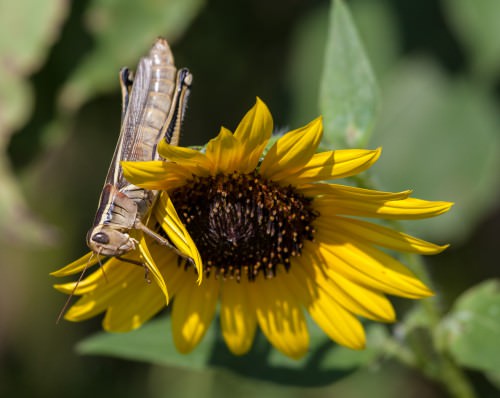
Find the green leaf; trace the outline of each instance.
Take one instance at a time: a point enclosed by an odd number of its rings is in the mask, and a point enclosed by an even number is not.
[[[97,354],[113,356],[125,359],[129,359],[162,365],[171,365],[193,369],[200,369],[204,368],[210,359],[211,349],[211,344],[206,342],[212,342],[216,339],[213,326],[208,330],[203,343],[198,346],[191,354],[185,355],[181,354],[175,349],[172,338],[170,317],[163,317],[163,318],[151,321],[139,329],[126,333],[112,333],[100,332],[95,335],[80,342],[76,348],[78,353],[85,354]]]
[[[496,0],[448,0],[444,2],[446,9],[446,13],[457,34],[462,41],[471,57],[474,70],[491,81],[495,78],[499,76],[500,64],[500,41],[496,39],[500,36],[500,25],[498,21],[500,13],[500,1]]]
[[[63,22],[67,15],[69,2],[64,0],[26,0],[22,1],[1,1],[0,6],[0,53],[4,59],[0,64],[1,68],[18,75],[27,75],[40,66],[46,57],[50,46],[57,38]]]
[[[407,231],[425,238],[442,242],[464,240],[475,226],[497,202],[495,194],[500,188],[498,173],[500,166],[500,125],[494,100],[487,91],[464,79],[451,79],[432,61],[413,59],[400,65],[382,85],[384,96],[384,107],[371,140],[373,147],[383,146],[382,156],[372,169],[382,189],[393,191],[408,189],[414,189],[413,196],[431,200],[448,200],[456,203],[449,213],[433,219],[402,223]]]
[[[269,364],[275,367],[277,366],[292,367],[297,369],[306,368],[313,360],[321,370],[343,370],[347,371],[362,366],[372,363],[379,357],[382,351],[382,347],[388,336],[387,328],[379,324],[371,324],[366,328],[367,338],[367,344],[365,350],[353,350],[334,344],[315,323],[309,319],[308,327],[310,336],[311,353],[303,358],[292,362],[285,356],[278,351],[273,349],[269,355]]]
[[[464,292],[457,300],[450,312],[442,321],[437,331],[437,340],[440,348],[449,351],[457,362],[468,367],[493,373],[497,373],[500,368],[500,321],[500,280],[488,280]]]
[[[68,5],[68,1],[44,1],[33,0],[29,1],[0,1],[0,179],[2,186],[0,193],[0,236],[7,238],[10,243],[18,241],[34,243],[47,242],[53,238],[52,231],[34,216],[30,210],[22,193],[18,180],[13,174],[5,154],[11,135],[26,123],[33,110],[33,93],[29,80],[30,76],[44,61],[53,43],[57,38],[61,27],[66,17]]]
[[[319,90],[319,80],[321,75],[328,24],[328,3],[320,4],[311,12],[303,17],[297,24],[292,39],[290,62],[288,62],[289,68],[287,72],[287,86],[291,93],[291,98],[290,127],[302,126],[319,116],[318,102]]]
[[[152,321],[135,331],[122,334],[99,333],[80,342],[77,347],[78,353],[106,355],[160,365],[191,369],[219,368],[250,378],[282,384],[303,386],[326,385],[344,376],[358,367],[373,362],[380,354],[387,333],[382,325],[371,325],[368,329],[368,348],[363,351],[355,351],[334,345],[317,326],[311,325],[311,348],[309,354],[299,361],[289,359],[272,348],[263,335],[258,334],[251,352],[241,357],[235,356],[229,352],[223,340],[217,323],[212,325],[203,340],[190,354],[184,355],[177,352],[172,341],[171,322],[169,316]]]
[[[342,0],[336,0],[330,14],[330,27],[326,45],[324,67],[320,91],[320,110],[324,117],[325,139],[328,144],[337,146],[364,147],[367,142],[375,120],[379,104],[379,92],[374,74],[348,10]]]
[[[494,385],[497,389],[500,389],[500,372],[497,370],[493,372],[486,372],[485,375],[489,382]]]
[[[162,36],[173,42],[182,35],[204,4],[204,0],[180,0],[158,1],[151,0],[139,2],[132,0],[94,0],[91,4],[86,15],[87,25],[93,36],[96,44],[92,52],[88,54],[64,87],[59,100],[60,105],[66,110],[75,110],[94,95],[105,93],[117,87],[118,71],[120,67],[128,65],[134,69],[137,64],[139,57],[144,54],[158,36]]]
[[[291,42],[291,53],[286,84],[291,93],[291,110],[289,118],[289,126],[303,126],[319,115],[318,103],[319,91],[319,81],[322,71],[325,58],[324,54],[328,29],[329,11],[328,3],[320,4],[298,21]],[[366,51],[377,75],[381,75],[387,71],[389,66],[393,64],[398,52],[399,44],[396,29],[395,18],[386,2],[374,2],[369,0],[350,3],[352,14],[365,45]]]
[[[402,46],[401,42],[403,39],[400,34],[397,24],[398,20],[395,9],[386,1],[359,0],[354,2],[350,2],[350,9],[354,18],[368,58],[377,78],[380,80],[385,74],[390,73],[390,69],[396,61],[399,55]]]

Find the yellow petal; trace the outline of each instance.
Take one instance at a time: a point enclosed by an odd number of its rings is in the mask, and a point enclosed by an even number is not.
[[[248,295],[248,281],[244,278],[238,283],[233,280],[227,280],[222,283],[220,317],[222,333],[225,341],[231,352],[236,355],[242,355],[248,352],[252,345],[255,334],[257,322],[255,312],[251,305]]]
[[[155,213],[155,217],[171,241],[178,250],[193,261],[193,262],[198,274],[198,283],[200,283],[203,275],[203,269],[202,260],[195,243],[190,236],[189,233],[180,219],[170,198],[164,191],[159,196],[158,202],[154,209]]]
[[[113,299],[124,297],[128,294],[136,295],[137,291],[129,291],[130,281],[136,280],[146,284],[144,277],[144,270],[137,266],[129,264],[127,264],[122,267],[108,267],[105,280],[100,270],[95,271],[92,275],[87,278],[93,280],[97,279],[96,288],[82,297],[69,309],[64,318],[71,321],[81,321],[92,317],[106,310],[109,306]],[[81,281],[85,285],[86,281]]]
[[[86,320],[91,318],[105,311],[107,307],[107,303],[102,301],[97,300],[92,296],[83,296],[70,308],[64,316],[64,320],[65,319],[69,321],[76,322]]]
[[[175,163],[164,161],[154,161],[138,162],[121,162],[125,179],[129,182],[143,188],[153,190],[169,190],[184,185],[186,181],[192,178],[192,170]]]
[[[176,295],[172,311],[172,329],[174,342],[179,352],[183,353],[187,353],[194,349],[201,340],[210,325],[214,315],[219,291],[220,282],[214,278],[206,278],[201,285],[194,284],[194,279],[191,285],[185,285]]]
[[[123,272],[123,268],[134,267],[132,264],[124,262],[114,257],[107,259],[103,266],[96,270],[86,277],[80,276],[81,280],[79,280],[63,284],[53,285],[57,290],[67,294],[81,295],[86,294],[95,290],[101,286],[108,284],[108,278],[111,280],[119,280],[127,274]]]
[[[177,254],[172,251],[166,251],[164,247],[159,245],[151,246],[151,251],[155,259],[158,259],[157,262],[164,279],[168,286],[168,291],[173,298],[184,285],[192,283],[194,271],[190,270],[186,270],[185,265],[179,263],[179,258]]]
[[[168,306],[169,297],[166,284],[160,271],[152,257],[147,246],[144,235],[142,232],[138,234],[139,240],[138,248],[141,255],[143,261],[148,271],[152,276],[154,280],[157,284],[164,296],[165,302]]]
[[[320,292],[315,300],[308,306],[308,311],[313,319],[330,338],[339,344],[355,350],[365,349],[366,339],[363,327],[359,320],[351,313],[342,307],[329,296],[322,292]]]
[[[387,192],[354,187],[344,185],[321,183],[317,183],[313,184],[305,184],[300,186],[300,191],[307,197],[311,197],[320,196],[324,199],[350,199],[360,201],[368,201],[375,200],[382,203],[391,200],[400,200],[408,198],[408,197],[413,191],[409,190],[398,192]]]
[[[299,304],[296,299],[295,293],[282,283],[281,274],[276,277],[271,279],[258,278],[249,286],[252,300],[260,327],[262,331],[267,338],[279,351],[292,358],[297,359],[303,356],[307,352],[309,344],[309,336],[304,316]]]
[[[421,298],[431,296],[433,293],[417,278],[412,273],[396,260],[389,256],[384,254],[378,250],[348,242],[334,244],[330,243],[324,243],[324,237],[318,230],[317,235],[317,246],[321,255],[328,266],[324,270],[333,280],[335,273],[339,273],[351,281],[371,289],[398,296],[410,298]]]
[[[320,257],[316,260],[314,256],[303,253],[301,257],[297,259],[299,265],[295,271],[300,280],[312,279],[315,285],[345,309],[353,313],[375,321],[384,322],[391,322],[395,320],[395,312],[389,300],[383,295],[376,291],[350,281],[338,273],[334,275],[331,274],[325,275],[316,264]]]
[[[98,263],[98,256],[93,253],[94,252],[90,252],[66,266],[49,274],[56,277],[62,277],[82,272],[85,269],[94,265]]]
[[[353,195],[352,197],[319,197],[314,200],[314,207],[322,214],[327,216],[338,215],[349,215],[365,217],[392,219],[418,219],[434,217],[447,212],[454,203],[438,201],[428,201],[412,198],[408,198],[400,200],[386,200],[378,198],[372,198],[369,200],[363,200],[358,197]]]
[[[376,245],[400,251],[415,253],[426,255],[437,254],[446,249],[449,245],[440,246],[417,238],[395,230],[372,223],[350,218],[335,216],[337,217],[318,218],[315,222],[316,229],[321,229],[329,234],[335,239],[340,240],[344,239],[347,241],[352,240],[370,242]]]
[[[276,142],[270,149],[263,160],[259,170],[264,177],[278,181],[285,178],[301,169],[304,165],[308,163],[313,156],[320,141],[322,136],[322,119],[319,117],[300,129],[289,132],[279,139]]]
[[[54,284],[53,287],[57,290],[63,293],[70,295],[72,294],[78,296],[90,293],[98,288],[101,283],[105,282],[105,277],[106,279],[108,275],[104,276],[102,268],[97,271],[94,271],[91,275],[84,279],[80,281],[69,282],[62,284]]]
[[[299,284],[307,288],[309,299],[304,303],[312,318],[331,339],[344,346],[354,349],[363,349],[365,346],[365,335],[363,327],[359,321],[354,315],[339,304],[334,298],[335,292],[329,294],[312,280],[310,275],[300,268],[300,263],[297,263],[298,267],[291,267],[289,272],[290,276],[296,280],[295,284]]]
[[[163,293],[156,284],[147,284],[142,278],[136,278],[130,281],[129,292],[114,299],[109,307],[103,320],[103,326],[104,330],[114,332],[127,332],[138,328],[165,307],[165,298]]]
[[[164,140],[162,140],[158,147],[158,153],[164,158],[172,162],[181,164],[184,167],[188,167],[199,166],[208,170],[212,167],[211,163],[206,155],[197,150],[190,148],[182,147],[174,145],[169,144]]]
[[[283,180],[294,185],[299,185],[303,183],[344,178],[358,174],[369,168],[376,162],[380,155],[381,148],[374,150],[361,150],[357,149],[339,150],[332,151],[315,154],[302,168],[292,175],[288,176]]]
[[[273,127],[273,122],[272,117],[266,105],[257,96],[256,103],[248,113],[243,118],[236,129],[234,137],[239,140],[242,146],[242,156],[239,167],[240,173],[248,173],[252,171],[256,168],[263,151],[272,133]]]
[[[211,169],[212,176],[221,173],[229,174],[239,169],[240,164],[242,159],[243,149],[239,140],[236,139],[230,131],[222,127],[219,135],[214,139],[210,140],[206,148],[206,156],[212,164]]]

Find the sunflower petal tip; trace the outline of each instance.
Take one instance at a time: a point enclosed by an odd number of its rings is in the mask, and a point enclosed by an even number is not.
[[[65,293],[67,290],[66,285],[68,284],[54,284],[52,285],[54,289],[60,292]]]
[[[78,272],[79,272],[79,270],[71,272],[71,270],[64,269],[67,267],[65,267],[54,271],[48,274],[51,276],[55,276],[56,278],[60,278],[64,276],[72,275]]]
[[[308,350],[304,350],[299,352],[287,353],[286,355],[290,356],[293,360],[299,360],[301,359],[307,354]]]
[[[311,125],[318,128],[323,128],[323,117],[324,116],[320,115],[311,122]]]
[[[454,206],[454,202],[451,202],[442,201],[438,202],[433,202],[435,203],[437,208],[436,211],[436,215],[440,215],[443,214],[447,212]]]
[[[446,244],[438,246],[438,248],[436,252],[436,254],[438,254],[449,248],[452,245],[448,244]]]
[[[341,342],[341,344],[350,349],[358,351],[361,351],[366,349],[366,339],[364,336],[363,338],[357,339],[354,341],[347,342],[343,344]]]

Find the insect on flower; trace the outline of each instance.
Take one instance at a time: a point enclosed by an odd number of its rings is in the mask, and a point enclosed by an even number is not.
[[[165,230],[166,238],[155,231],[158,224],[149,218],[151,208],[158,195],[158,191],[141,188],[130,183],[123,177],[122,161],[149,161],[161,159],[156,149],[161,141],[177,146],[193,75],[185,67],[177,71],[172,53],[166,39],[158,38],[152,47],[148,55],[140,60],[134,78],[128,68],[122,68],[120,72],[120,81],[122,93],[122,120],[120,134],[101,195],[93,225],[87,235],[87,243],[92,252],[86,255],[53,274],[59,276],[82,272],[80,280],[86,269],[100,261],[100,256],[115,257],[129,263],[144,266],[147,274],[151,273],[166,295],[166,286],[153,260],[145,243],[145,235],[190,262],[194,262],[197,268],[201,267],[198,253],[188,251],[190,239],[188,234],[174,213],[169,214],[171,227]]]
[[[395,322],[396,314],[386,295],[418,299],[433,295],[432,291],[395,258],[383,249],[427,255],[441,253],[448,245],[437,245],[369,221],[364,218],[401,219],[418,219],[437,216],[449,210],[452,204],[448,202],[423,200],[410,197],[411,191],[385,192],[342,185],[332,181],[353,176],[371,167],[381,155],[381,149],[341,149],[316,153],[323,131],[321,118],[283,135],[265,152],[273,129],[272,117],[266,105],[260,99],[243,118],[233,133],[225,128],[200,151],[160,142],[158,151],[166,161],[123,162],[126,179],[143,188],[162,191],[151,215],[165,229],[167,214],[177,212],[203,262],[203,282],[198,284],[200,269],[179,266],[176,254],[158,245],[150,248],[156,255],[158,268],[174,298],[171,314],[173,340],[178,350],[184,354],[194,349],[203,337],[219,308],[221,331],[227,346],[236,355],[243,355],[251,349],[258,327],[276,348],[289,357],[299,358],[308,352],[309,336],[306,312],[332,340],[353,350],[365,347],[365,332],[360,317],[380,322]],[[138,327],[165,307],[160,288],[140,284],[137,267],[113,259],[104,264],[107,275],[113,275],[108,284],[98,271],[88,276],[74,292],[82,298],[67,312],[66,320],[79,321],[104,313],[103,327],[108,331],[127,331]],[[58,290],[68,293],[75,289],[75,282],[55,286]]]
[[[160,158],[157,152],[157,144],[162,139],[176,146],[179,140],[180,127],[183,117],[192,77],[188,70],[184,68],[176,72],[171,51],[165,39],[158,39],[150,51],[149,55],[141,59],[132,83],[129,70],[125,68],[120,71],[120,79],[123,103],[121,132],[101,195],[98,208],[93,225],[87,235],[87,244],[95,254],[107,256],[120,256],[136,248],[137,240],[128,235],[131,229],[137,229],[150,236],[161,244],[172,247],[169,241],[147,227],[142,221],[156,198],[157,192],[137,187],[124,180],[121,161],[136,161],[155,160]]]

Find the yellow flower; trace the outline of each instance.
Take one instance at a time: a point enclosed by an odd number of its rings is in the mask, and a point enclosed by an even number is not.
[[[185,263],[179,265],[177,255],[153,243],[147,244],[174,301],[171,315],[174,340],[179,352],[188,353],[198,344],[212,321],[219,301],[221,329],[227,346],[234,354],[241,355],[251,348],[257,326],[277,349],[294,359],[307,353],[309,342],[305,313],[309,314],[331,339],[349,348],[362,349],[365,344],[365,333],[359,317],[381,322],[394,322],[395,314],[386,294],[416,299],[432,295],[431,291],[399,262],[379,248],[422,254],[437,254],[447,247],[433,244],[383,226],[355,218],[416,219],[437,216],[452,207],[449,202],[431,202],[409,197],[410,191],[389,193],[323,182],[355,175],[369,168],[379,158],[380,150],[339,150],[315,153],[322,136],[322,120],[318,118],[304,127],[285,134],[262,156],[273,131],[272,118],[265,104],[257,98],[256,104],[246,115],[233,133],[223,127],[218,136],[209,142],[204,151],[161,144],[158,152],[169,161],[127,162],[123,164],[124,174],[130,182],[142,187],[163,191],[152,215],[165,230],[173,227],[167,215],[177,212],[194,242],[203,262],[203,281],[198,285],[195,268]],[[79,321],[105,311],[104,328],[110,331],[124,331],[137,327],[165,306],[165,293],[155,284],[145,284],[142,268],[112,258],[104,266],[104,275],[99,269],[80,283],[74,293],[83,296],[66,315],[68,320]],[[68,294],[75,288],[75,282],[57,287]]]

